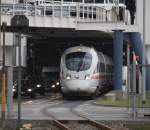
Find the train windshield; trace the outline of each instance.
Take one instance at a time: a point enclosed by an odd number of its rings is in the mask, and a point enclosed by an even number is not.
[[[72,53],[71,53],[67,55],[66,56],[66,65],[67,69],[71,70],[72,71],[83,71],[89,69],[91,65],[92,61],[92,55],[90,53],[84,52],[74,52]]]

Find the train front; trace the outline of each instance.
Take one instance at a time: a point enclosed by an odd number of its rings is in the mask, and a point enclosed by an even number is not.
[[[97,82],[93,81],[91,78],[92,74],[93,74],[96,63],[95,65],[94,61],[95,63],[97,59],[98,61],[97,55],[94,49],[93,48],[83,47],[74,47],[72,48],[67,50],[62,57],[61,62],[61,71],[60,75],[61,83],[61,89],[65,97],[66,96],[71,96],[69,97],[78,96],[91,96],[95,93],[96,87]]]

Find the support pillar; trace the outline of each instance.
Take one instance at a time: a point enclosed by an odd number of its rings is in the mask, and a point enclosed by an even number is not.
[[[115,52],[113,52],[114,56],[113,54],[114,68],[114,90],[121,90],[122,88],[122,74],[123,58],[123,32],[119,30],[115,30],[114,33],[114,47],[113,51]]]
[[[132,43],[134,50],[137,56],[138,54],[139,58],[139,63],[142,64],[149,64],[146,59],[145,50],[145,44],[142,42],[141,35],[139,32],[135,32],[130,34],[129,33],[131,43]],[[143,67],[142,70],[142,87],[143,99],[143,103],[146,98],[145,95],[146,90],[150,90],[150,79],[149,81],[150,73],[150,69],[148,66],[147,68]]]
[[[7,105],[8,117],[14,116],[13,115],[13,67],[8,67],[7,70]]]

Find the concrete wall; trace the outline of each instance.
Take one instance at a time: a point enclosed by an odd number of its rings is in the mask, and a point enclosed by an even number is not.
[[[141,32],[141,33],[143,37],[143,30],[144,32],[143,24],[144,26],[143,21],[145,24],[145,44],[150,44],[150,12],[149,14],[150,10],[150,7],[149,9],[150,5],[150,0],[145,0],[145,19],[143,19],[143,0],[137,0],[137,14],[139,14],[135,16],[138,17],[136,19],[137,21],[136,22],[138,26],[139,32]]]

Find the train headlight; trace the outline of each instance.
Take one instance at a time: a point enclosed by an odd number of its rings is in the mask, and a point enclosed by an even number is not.
[[[41,87],[41,84],[37,84],[36,87],[39,88]]]
[[[13,92],[16,92],[16,89],[13,88]]]
[[[87,74],[85,77],[86,80],[89,80],[90,78],[89,74],[88,76]]]
[[[68,74],[66,78],[68,79],[66,80],[69,80],[71,79],[71,76],[69,75]]]
[[[56,82],[57,87],[60,83],[58,82]]]
[[[55,88],[55,85],[50,86],[53,88]]]
[[[31,92],[32,90],[33,89],[28,89],[28,92]]]

